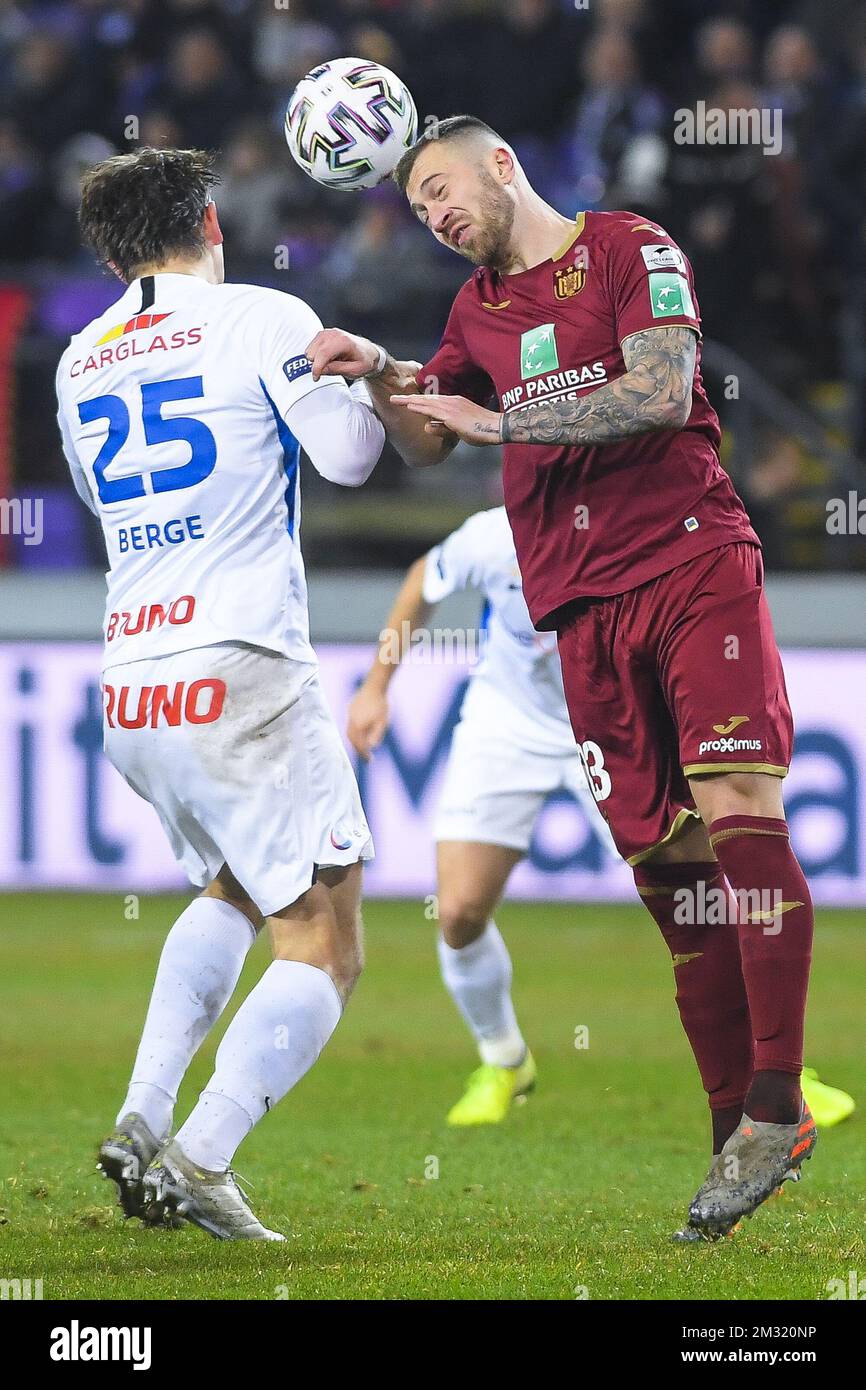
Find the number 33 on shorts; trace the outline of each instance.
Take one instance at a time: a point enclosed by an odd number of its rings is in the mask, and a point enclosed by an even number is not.
[[[596,802],[603,802],[610,796],[612,785],[609,773],[605,767],[603,752],[597,743],[591,740],[586,740],[578,746],[586,772],[590,787]]]

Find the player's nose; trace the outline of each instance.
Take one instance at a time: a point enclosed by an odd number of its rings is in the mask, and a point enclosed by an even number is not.
[[[448,229],[454,218],[453,210],[449,209],[444,209],[438,213],[432,213],[430,217],[430,225],[432,229],[436,234],[444,236],[448,234]]]

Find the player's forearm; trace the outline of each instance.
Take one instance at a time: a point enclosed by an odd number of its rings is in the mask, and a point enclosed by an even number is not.
[[[602,444],[649,432],[683,427],[689,417],[697,340],[689,328],[673,328],[661,333],[657,330],[632,336],[622,345],[627,371],[622,377],[578,400],[559,400],[518,407],[501,415],[502,442],[578,445]]]
[[[609,386],[601,388],[580,401],[555,401],[514,408],[502,415],[501,436],[502,443],[585,445],[602,444],[653,431],[682,427],[689,414],[676,402],[655,400],[645,394],[643,382],[631,380],[631,373]]]
[[[383,423],[388,439],[409,467],[427,467],[440,463],[452,450],[457,441],[455,436],[449,435],[442,437],[426,432],[426,421],[423,417],[411,414],[400,406],[393,405],[390,398],[394,395],[421,394],[415,380],[416,364],[397,361],[389,355],[381,376],[365,379],[377,414]]]
[[[382,691],[386,690],[410,646],[412,635],[427,622],[435,605],[428,604],[423,597],[423,587],[426,557],[420,557],[409,569],[379,636],[379,645],[375,659],[366,679],[367,684]]]
[[[368,404],[352,396],[342,383],[335,383],[310,393],[294,405],[287,416],[287,423],[321,476],[342,486],[355,487],[362,485],[372,473],[384,445],[384,427]]]

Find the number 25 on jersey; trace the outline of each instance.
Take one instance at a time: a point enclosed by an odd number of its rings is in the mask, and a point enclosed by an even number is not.
[[[141,417],[147,446],[169,442],[182,441],[189,445],[191,457],[184,465],[152,470],[148,475],[137,473],[111,479],[105,474],[128,440],[131,422],[129,409],[124,399],[117,395],[102,395],[80,403],[78,409],[80,423],[87,424],[103,418],[109,422],[108,434],[93,464],[99,499],[103,505],[193,486],[212,474],[217,458],[216,440],[207,426],[192,416],[163,417],[162,408],[166,403],[204,398],[202,376],[196,376],[141,384]],[[150,487],[146,486],[145,477],[150,478]]]

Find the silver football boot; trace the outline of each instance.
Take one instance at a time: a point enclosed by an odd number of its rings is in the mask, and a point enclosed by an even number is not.
[[[143,1178],[145,1219],[150,1222],[170,1222],[178,1216],[196,1225],[217,1239],[284,1241],[286,1236],[265,1227],[254,1214],[232,1171],[214,1172],[199,1168],[188,1159],[175,1140],[167,1143],[150,1164]]]

